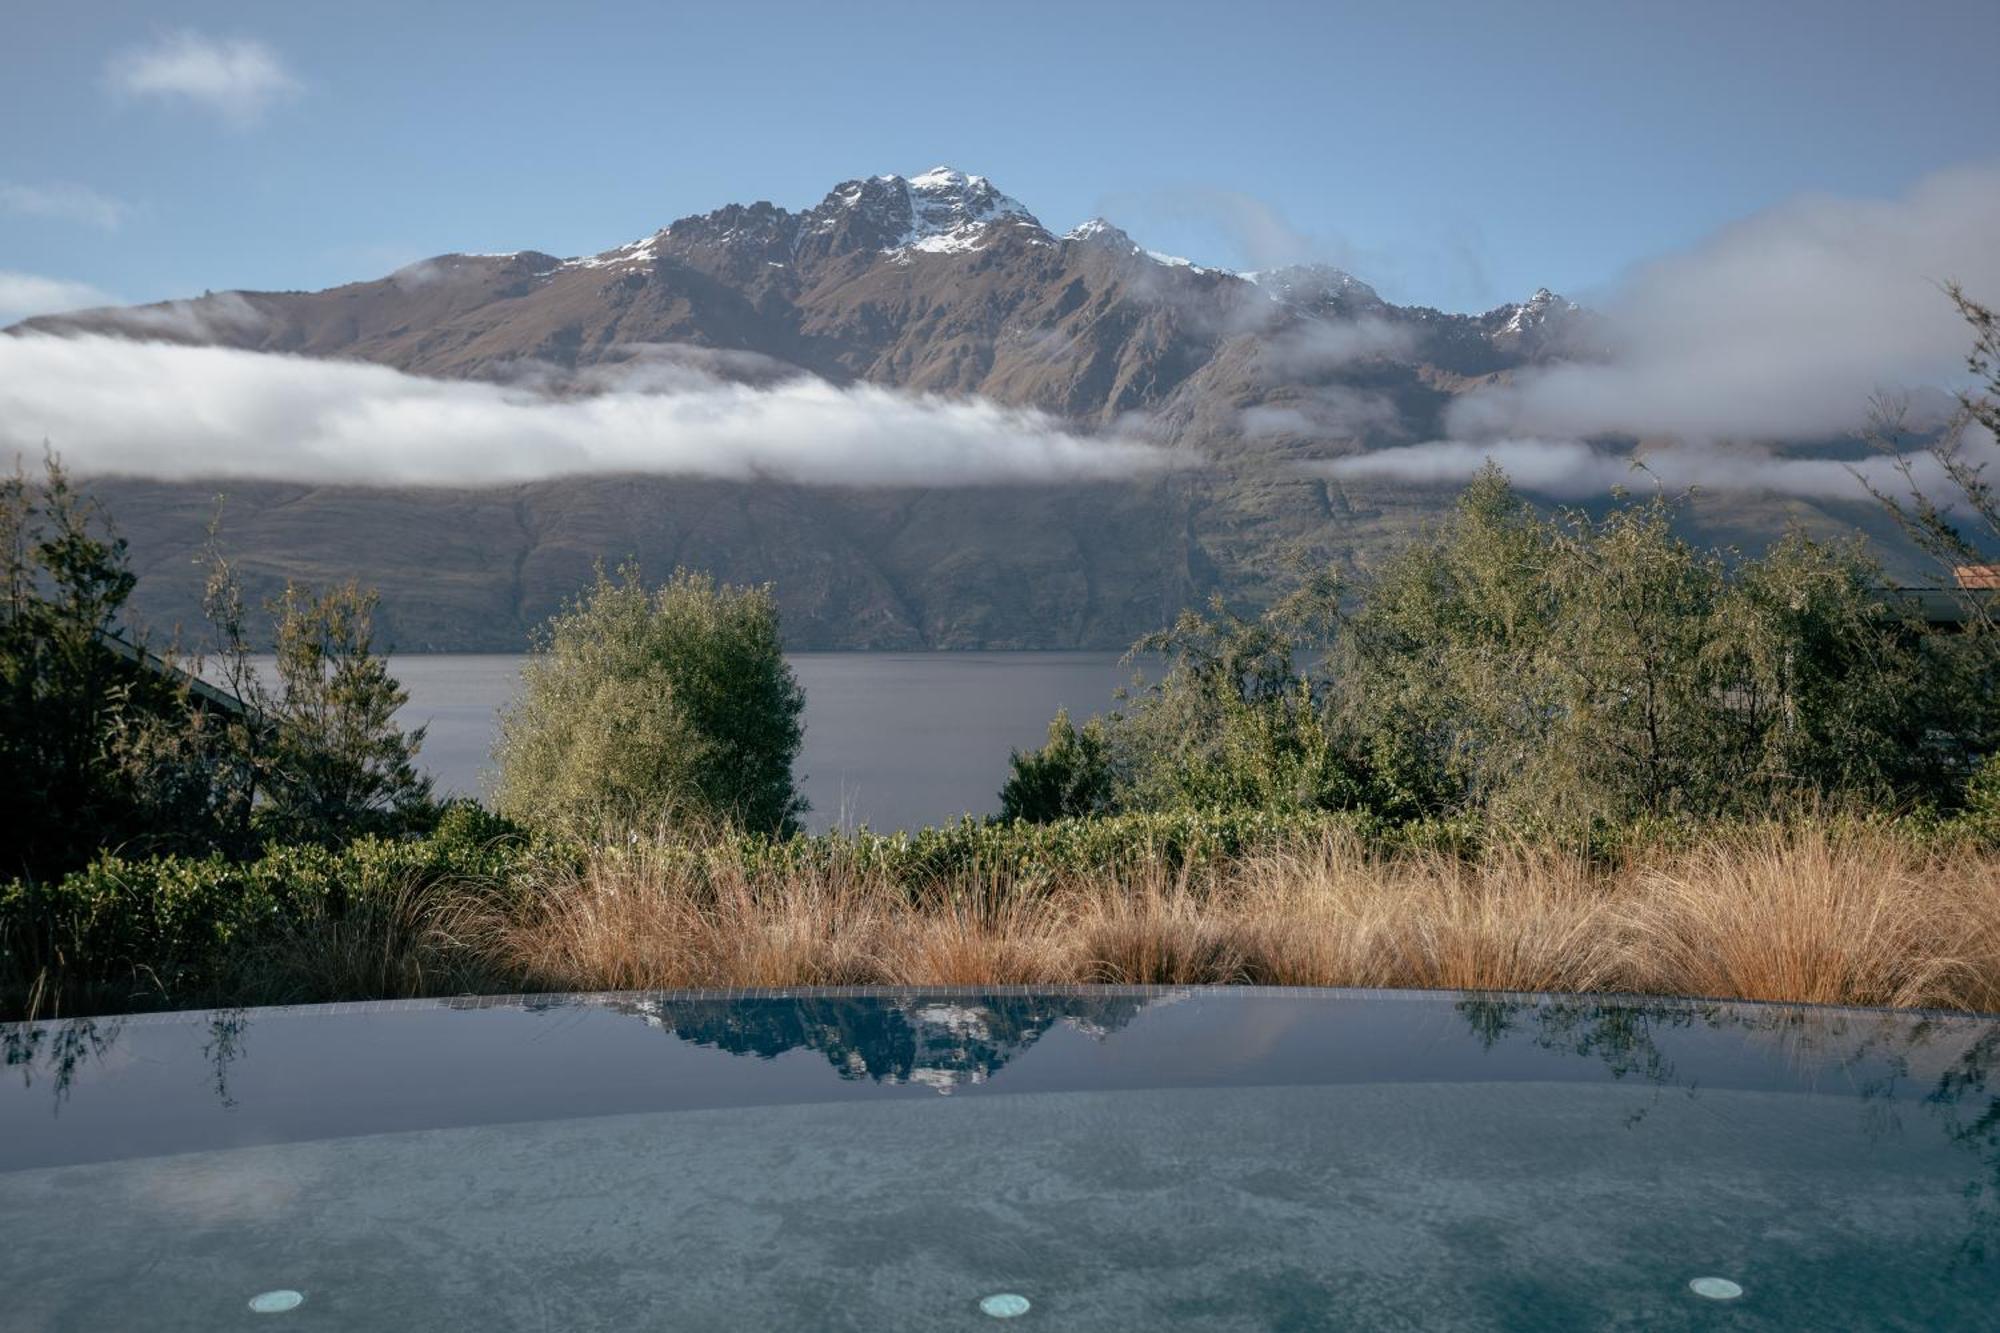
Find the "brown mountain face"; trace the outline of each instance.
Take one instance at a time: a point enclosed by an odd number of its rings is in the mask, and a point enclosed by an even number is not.
[[[692,348],[710,374],[747,379],[796,373],[1042,409],[1087,430],[1136,429],[1209,459],[1203,467],[1120,484],[862,490],[672,478],[582,478],[468,491],[232,483],[224,533],[258,589],[354,574],[381,587],[389,636],[405,648],[511,649],[586,578],[593,560],[635,557],[655,575],[683,563],[738,581],[774,581],[796,647],[1119,647],[1212,591],[1256,603],[1284,581],[1290,555],[1350,556],[1379,547],[1439,504],[1436,493],[1382,485],[1358,489],[1303,475],[1286,464],[1435,437],[1452,397],[1520,366],[1573,353],[1592,336],[1591,317],[1548,293],[1477,316],[1393,306],[1351,275],[1316,265],[1245,276],[1151,255],[1103,221],[1056,236],[984,179],[942,170],[846,182],[803,213],[761,202],[690,217],[614,251],[566,261],[544,253],[437,256],[380,279],[316,292],[229,292],[196,300],[31,320],[19,330],[105,333],[374,362],[425,376],[499,379],[590,371],[651,347]],[[193,620],[199,589],[188,562],[216,487],[109,478],[99,484],[142,562],[141,609],[159,626]]]

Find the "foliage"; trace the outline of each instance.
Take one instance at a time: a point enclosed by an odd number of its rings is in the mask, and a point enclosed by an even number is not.
[[[1049,728],[1046,744],[1031,753],[1013,752],[1010,757],[1012,774],[1000,793],[1000,818],[1004,821],[1025,820],[1037,823],[1104,813],[1110,808],[1113,792],[1105,724],[1095,718],[1079,729],[1073,725],[1066,710],[1059,710]]]
[[[413,768],[422,732],[404,734],[392,720],[404,697],[371,644],[372,597],[350,584],[319,597],[291,585],[272,608],[278,652],[277,687],[268,687],[251,664],[241,598],[227,563],[212,553],[208,608],[223,686],[245,706],[224,708],[196,682],[209,663],[151,647],[120,624],[121,612],[135,585],[123,543],[50,455],[40,483],[18,473],[0,485],[0,790],[13,826],[0,870],[34,877],[58,875],[113,847],[130,856],[157,853],[249,855],[265,837],[333,844],[361,834],[402,832],[421,827],[431,812],[427,783]]]
[[[181,848],[204,840],[210,801],[202,780],[205,739],[199,721],[190,718],[185,683],[141,665],[147,646],[118,637],[118,618],[134,586],[125,547],[96,506],[76,491],[56,457],[48,456],[42,480],[31,482],[20,469],[0,484],[0,798],[12,828],[0,872],[41,876],[81,863],[102,845],[127,844],[144,850]]]
[[[1545,518],[1490,466],[1460,498],[1450,516],[1366,579],[1350,584],[1325,571],[1258,619],[1193,611],[1134,649],[1164,655],[1167,670],[1120,710],[1087,726],[1110,792],[1090,809],[1363,810],[1383,819],[1470,818],[1559,830],[1572,842],[1599,827],[1648,820],[1757,817],[1803,806],[1952,807],[2000,728],[1984,639],[1934,632],[1882,589],[1886,578],[1858,544],[1826,542],[1794,529],[1756,560],[1694,547],[1676,535],[1674,500],[1619,496],[1601,513],[1565,509]],[[1032,791],[1083,749],[1068,742],[1065,717],[1041,753],[1015,757],[1010,792]],[[1018,802],[1009,810],[1032,818],[1067,812]]]
[[[651,833],[672,825],[734,826],[762,832],[788,832],[806,805],[794,787],[791,768],[802,737],[802,693],[782,654],[776,606],[768,588],[735,588],[680,569],[659,588],[647,590],[636,567],[626,566],[615,582],[600,569],[595,582],[572,607],[553,618],[538,638],[519,699],[501,718],[496,808],[522,823],[583,836]]]
[[[1543,520],[1489,468],[1442,529],[1392,561],[1350,623],[1342,676],[1344,718],[1427,808],[1563,820],[1749,816],[1805,801],[1948,802],[1993,732],[1993,707],[1977,689],[1959,642],[1907,617],[1881,590],[1886,578],[1857,544],[1826,543],[1795,529],[1753,561],[1695,548],[1674,534],[1675,505],[1663,496],[1619,500],[1600,516],[1569,510]]]
[[[1890,457],[1903,493],[1895,494],[1874,483],[1857,470],[1856,476],[1917,546],[1934,560],[1948,587],[1956,566],[1991,562],[1993,548],[2000,543],[2000,496],[1985,475],[1993,441],[2000,440],[2000,315],[1953,283],[1946,291],[1974,337],[1965,363],[1977,387],[1960,393],[1958,413],[1919,450],[1909,449],[1905,424],[1908,401],[1892,397],[1877,397],[1873,437],[1878,448]],[[1995,631],[1994,618],[1986,598],[1965,598],[1969,619],[1987,634]],[[1948,493],[1941,497],[1928,492],[1916,473],[1919,459],[1943,478]]]
[[[408,697],[372,647],[372,616],[377,596],[351,582],[318,595],[289,583],[273,607],[278,691],[255,690],[252,696],[272,723],[260,762],[265,800],[255,814],[258,831],[278,840],[336,844],[358,836],[398,834],[420,824],[431,814],[430,781],[414,767],[425,729],[403,732],[393,718]]]
[[[234,971],[261,941],[310,919],[339,919],[411,889],[448,882],[500,884],[526,854],[527,844],[516,829],[467,801],[445,806],[434,832],[421,840],[363,837],[337,848],[310,843],[271,846],[255,860],[239,861],[220,855],[132,857],[107,854],[65,877],[0,884],[0,1012],[32,1011],[37,994],[46,1008],[83,1003],[110,1010],[233,1000]]]

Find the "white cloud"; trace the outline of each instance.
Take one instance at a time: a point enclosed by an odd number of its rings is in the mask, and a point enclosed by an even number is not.
[[[1374,357],[1397,356],[1410,352],[1416,341],[1411,327],[1368,315],[1349,320],[1309,319],[1274,336],[1259,353],[1261,365],[1279,378],[1310,379]]]
[[[1171,466],[1177,455],[1130,438],[1084,438],[1045,414],[971,401],[912,396],[870,386],[843,388],[805,377],[765,384],[728,383],[704,373],[700,360],[642,356],[628,374],[602,370],[585,379],[605,392],[551,394],[535,388],[419,378],[381,366],[92,336],[24,335],[0,340],[0,446],[33,449],[45,438],[80,472],[137,474],[167,478],[275,478],[362,484],[495,485],[567,474],[637,472],[742,479],[777,477],[810,484],[945,486],[1110,479]]]
[[[1288,437],[1351,440],[1375,431],[1395,431],[1400,418],[1395,403],[1382,394],[1336,385],[1309,390],[1283,402],[1246,407],[1238,413],[1238,425],[1245,437]]]
[[[303,86],[270,46],[249,38],[213,39],[190,30],[161,36],[148,47],[130,49],[113,57],[106,69],[106,86],[125,96],[186,101],[215,112],[236,125],[254,124],[273,103],[299,95]]]
[[[1707,443],[1685,443],[1647,449],[1635,455],[1574,440],[1504,439],[1488,441],[1438,441],[1373,451],[1320,463],[1301,464],[1303,470],[1337,477],[1426,485],[1463,484],[1491,460],[1523,489],[1567,500],[1601,496],[1620,484],[1636,491],[1657,484],[1671,491],[1774,493],[1815,499],[1859,501],[1868,498],[1856,471],[1879,490],[1899,494],[1905,489],[1890,455],[1872,455],[1854,463],[1834,459],[1782,456],[1760,448]],[[1909,458],[1916,477],[1927,493],[1946,498],[1952,490],[1930,456],[1919,452]],[[1974,430],[1964,442],[1973,460],[1996,461],[1992,441]]]
[[[113,298],[86,283],[52,278],[14,271],[0,270],[0,326],[31,316],[64,312],[109,305]]]
[[[1863,492],[1847,462],[1775,452],[1774,445],[1822,443],[1856,434],[1866,426],[1871,397],[1885,389],[1957,382],[1973,335],[1940,289],[1946,281],[1960,281],[1976,299],[2000,294],[2000,166],[1977,166],[1933,174],[1896,200],[1801,198],[1723,229],[1695,248],[1645,264],[1603,305],[1606,356],[1528,369],[1462,397],[1447,413],[1448,438],[1308,466],[1331,475],[1422,484],[1462,484],[1490,459],[1526,488],[1563,498],[1600,495],[1616,484],[1780,493],[1826,499],[1861,499]],[[1877,455],[1855,466],[1879,486],[1896,491],[1889,458]],[[1641,440],[1646,473],[1633,471],[1631,449],[1604,445],[1620,438]],[[1939,492],[1947,491],[1929,459],[1918,457],[1918,476]],[[1966,442],[1976,456],[1998,461],[1991,440],[1975,434]]]
[[[1453,407],[1447,430],[1459,439],[1583,438],[1618,434],[1688,441],[1814,441],[1851,432],[1864,423],[1870,394],[1899,384],[1948,383],[1961,371],[1971,336],[1939,286],[1956,279],[1975,297],[2000,297],[2000,166],[1979,166],[1932,174],[1897,200],[1805,197],[1725,228],[1700,245],[1641,267],[1605,307],[1611,354],[1604,362],[1555,365],[1469,395]]]
[[[266,317],[241,294],[227,292],[196,299],[181,299],[140,306],[132,306],[103,311],[92,318],[96,326],[110,325],[136,336],[157,336],[194,341],[220,340],[260,327]]]
[[[82,185],[68,182],[37,184],[0,182],[0,213],[23,217],[75,222],[107,231],[117,230],[129,210],[122,201]]]

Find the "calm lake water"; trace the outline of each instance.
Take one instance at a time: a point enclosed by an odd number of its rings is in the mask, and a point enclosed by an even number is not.
[[[796,771],[813,808],[806,821],[813,830],[864,825],[886,831],[993,813],[1012,749],[1038,745],[1059,706],[1080,718],[1110,707],[1115,689],[1132,677],[1115,653],[1018,652],[1014,653],[798,653],[789,658],[806,693],[805,738]],[[429,726],[421,758],[441,790],[478,795],[489,763],[498,712],[517,691],[522,658],[514,655],[396,655],[391,666],[412,697],[400,716],[405,726]]]

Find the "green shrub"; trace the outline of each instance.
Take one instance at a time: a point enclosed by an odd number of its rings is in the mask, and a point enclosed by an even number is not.
[[[588,837],[649,836],[676,825],[740,827],[762,832],[788,832],[806,806],[793,785],[791,768],[802,737],[802,693],[782,654],[775,604],[767,588],[737,589],[682,570],[650,592],[632,566],[615,582],[602,574],[576,605],[550,620],[525,670],[522,695],[501,719],[496,804],[501,813],[540,830]]]
[[[1047,741],[1040,749],[1026,753],[1015,751],[1010,755],[1011,776],[1000,793],[1000,818],[1004,821],[1022,820],[1035,823],[1107,813],[1113,800],[1113,777],[1109,759],[1105,723],[1095,718],[1080,729],[1073,725],[1065,709],[1059,711],[1049,727]]]
[[[219,855],[134,858],[107,855],[60,879],[0,884],[0,1015],[23,1013],[38,987],[54,987],[40,999],[40,1008],[130,1009],[263,998],[232,993],[236,965],[263,941],[312,921],[335,920],[442,886],[507,886],[534,853],[519,831],[467,801],[447,806],[433,835],[419,839],[361,838],[337,849],[314,844],[274,845],[255,860],[233,861]]]
[[[1134,646],[1164,658],[1165,671],[1117,711],[1078,730],[1063,717],[1042,750],[1015,757],[1005,808],[1023,816],[1189,809],[1360,810],[1394,822],[1436,817],[1569,831],[1591,843],[1605,830],[1653,821],[1777,818],[1799,808],[1952,809],[1976,763],[2000,742],[2000,697],[1993,692],[1995,634],[1936,632],[1879,591],[1887,579],[1858,543],[1825,542],[1794,529],[1755,560],[1693,546],[1676,534],[1676,503],[1620,497],[1600,514],[1567,509],[1545,517],[1491,467],[1464,492],[1449,517],[1365,579],[1346,584],[1329,569],[1254,620],[1215,605]],[[1064,792],[1090,774],[1092,801],[1064,803]]]

